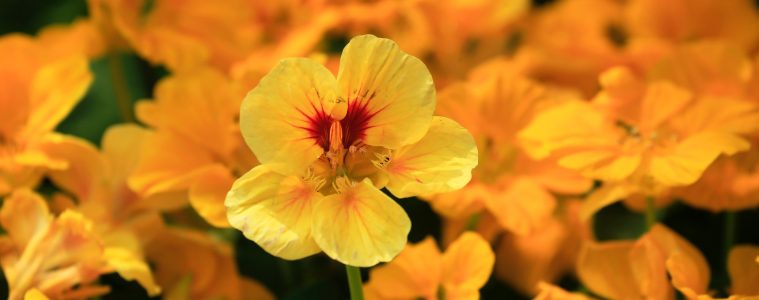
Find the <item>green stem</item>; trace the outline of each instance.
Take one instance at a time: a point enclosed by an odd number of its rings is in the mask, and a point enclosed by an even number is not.
[[[723,280],[722,285],[726,288],[728,288],[730,284],[730,280],[729,275],[727,271],[728,259],[730,252],[735,242],[736,235],[737,231],[737,216],[736,212],[729,211],[724,213],[724,218],[723,253],[722,252],[723,257],[722,280]]]
[[[478,213],[474,213],[469,219],[466,224],[465,231],[476,231],[477,227],[478,222],[479,224],[480,214]]]
[[[647,197],[646,198],[646,225],[648,229],[650,229],[656,224],[657,220],[657,214],[656,210],[654,197],[650,196],[649,196]]]
[[[347,274],[351,300],[362,300],[364,299],[362,287],[362,282],[359,268],[353,266],[345,265]]]
[[[125,73],[121,59],[118,53],[108,53],[107,58],[109,68],[116,100],[121,114],[122,120],[126,122],[134,122],[132,107],[132,103],[128,88],[128,84],[124,75]]]

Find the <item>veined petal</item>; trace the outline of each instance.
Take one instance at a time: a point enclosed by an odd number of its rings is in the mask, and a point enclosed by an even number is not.
[[[310,59],[298,58],[281,60],[243,100],[240,113],[240,125],[242,134],[246,142],[260,162],[270,165],[275,171],[289,175],[298,174],[303,171],[321,155],[328,146],[328,141],[322,139],[328,138],[332,119],[330,114],[337,97],[336,81],[328,69]]]
[[[659,262],[665,265],[673,286],[689,297],[695,297],[699,295],[706,294],[709,282],[710,272],[706,259],[696,247],[675,232],[663,225],[657,224],[651,228],[651,229],[639,242],[647,239],[651,241],[652,245],[664,254],[665,261]]]
[[[603,208],[616,202],[622,200],[638,191],[635,186],[627,185],[623,183],[610,183],[591,193],[589,197],[582,203],[579,214],[582,221],[589,220],[597,212]]]
[[[402,147],[393,153],[390,162],[385,169],[389,178],[387,188],[396,196],[402,198],[420,195],[427,195],[447,192],[459,189],[466,185],[471,179],[471,170],[478,164],[478,154],[476,145],[473,138],[469,132],[454,121],[444,117],[433,117],[430,128],[426,135],[416,143]]]
[[[687,138],[671,149],[667,149],[662,152],[652,156],[650,160],[650,169],[651,175],[657,182],[666,186],[672,186],[687,185],[697,181],[708,166],[721,154],[731,155],[737,152],[746,150],[751,146],[747,141],[733,134],[716,131],[705,131],[693,135]]]
[[[395,42],[370,35],[362,35],[352,39],[342,52],[337,79],[342,96],[346,97],[348,107],[349,119],[352,108],[361,111],[353,117],[367,119],[363,122],[359,122],[363,128],[364,142],[369,145],[394,149],[417,141],[423,137],[429,128],[435,106],[435,90],[430,72],[420,60],[401,51]]]
[[[198,213],[202,217],[213,226],[224,228],[230,226],[227,218],[226,209],[224,204],[226,195],[234,183],[234,179],[227,169],[220,165],[214,165],[201,174],[190,188],[189,193],[190,203]]]
[[[362,267],[369,267],[381,262],[391,261],[405,246],[411,223],[405,211],[394,201],[375,187],[368,178],[363,181],[345,186],[340,192],[320,199],[314,205],[314,214],[313,235],[316,242],[323,251],[332,258],[348,265]]]
[[[140,149],[149,135],[150,130],[134,124],[120,124],[109,127],[104,134],[101,142],[103,155],[106,160],[111,172],[111,177],[114,184],[125,184],[128,178],[137,166],[141,155],[141,151],[136,151],[133,149]]]
[[[465,232],[455,241],[448,247],[443,255],[443,273],[442,284],[445,290],[447,299],[464,299],[469,297],[460,297],[464,295],[478,295],[478,291],[488,280],[492,271],[495,260],[495,256],[490,247],[490,244],[477,233],[469,232]]]
[[[319,252],[319,248],[312,238],[312,223],[315,217],[312,211],[314,202],[322,199],[321,195],[311,186],[297,177],[282,175],[273,171],[268,164],[263,164],[256,167],[235,181],[225,200],[229,223],[234,227],[242,231],[247,238],[255,242],[265,250],[273,255],[286,259],[299,259]]]
[[[391,263],[372,269],[369,280],[364,289],[373,290],[377,295],[377,299],[412,299],[420,297],[427,298],[436,296],[441,282],[442,267],[442,256],[433,238],[429,237],[419,243],[413,245],[409,244]]]
[[[62,121],[82,98],[93,80],[86,57],[82,56],[74,56],[60,60],[41,69],[37,74],[32,82],[30,98],[31,109],[25,133],[29,136],[51,131]]]
[[[108,169],[105,161],[96,147],[83,140],[73,137],[66,137],[59,142],[53,143],[47,143],[43,146],[45,151],[52,157],[67,162],[68,167],[61,170],[52,170],[47,174],[53,182],[59,187],[74,194],[80,201],[86,201],[90,199],[95,189],[102,188],[104,183],[104,178],[108,177]]]

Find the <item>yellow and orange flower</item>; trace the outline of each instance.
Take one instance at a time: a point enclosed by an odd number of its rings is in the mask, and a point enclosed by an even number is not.
[[[434,239],[429,237],[415,245],[407,245],[397,258],[389,263],[371,270],[368,282],[363,286],[367,299],[479,299],[479,290],[488,280],[492,271],[494,260],[494,255],[488,243],[476,233],[466,232],[450,245],[444,253],[440,252]]]
[[[297,259],[323,251],[332,258],[349,265],[368,266],[390,260],[402,250],[411,225],[408,216],[398,204],[378,189],[385,187],[398,198],[455,190],[465,185],[471,178],[471,169],[477,165],[477,150],[471,135],[462,127],[450,119],[432,116],[435,104],[435,92],[430,74],[421,61],[400,51],[393,41],[367,35],[353,38],[343,51],[337,79],[325,68],[312,60],[299,58],[282,60],[243,101],[240,116],[240,127],[246,142],[261,163],[236,181],[226,198],[229,223],[270,253],[286,259]]]
[[[143,152],[129,180],[129,186],[143,198],[154,197],[187,199],[202,217],[211,224],[218,227],[228,227],[224,202],[226,193],[235,179],[256,164],[256,160],[245,147],[237,123],[240,104],[244,94],[237,84],[230,81],[217,71],[204,69],[174,75],[162,80],[156,87],[153,101],[140,101],[137,106],[137,116],[141,121],[156,129],[148,135],[141,148]]]
[[[77,139],[73,137],[55,133],[55,128],[68,114],[81,99],[92,81],[86,57],[80,54],[52,51],[36,40],[22,35],[9,35],[0,38],[0,51],[4,53],[0,59],[0,124],[0,195],[4,195],[19,187],[34,187],[46,169],[65,169],[67,165],[66,161],[51,156],[43,149],[45,145],[69,143]]]

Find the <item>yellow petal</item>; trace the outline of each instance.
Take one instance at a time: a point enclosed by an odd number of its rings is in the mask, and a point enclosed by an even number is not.
[[[433,117],[429,130],[423,138],[414,144],[402,147],[393,153],[390,162],[385,169],[389,177],[387,188],[396,196],[402,198],[421,195],[427,195],[447,192],[459,189],[466,185],[471,179],[471,171],[478,163],[478,153],[474,140],[469,132],[454,121],[443,117]]]
[[[363,107],[364,111],[369,117],[365,132],[364,142],[369,145],[394,149],[417,141],[422,138],[427,131],[435,108],[435,90],[430,72],[420,60],[401,51],[395,42],[370,35],[362,35],[352,39],[342,52],[337,79],[339,87],[349,106]]]
[[[34,288],[27,291],[24,296],[24,300],[46,300],[50,299],[37,289],[35,288]]]
[[[0,214],[0,223],[19,249],[24,249],[34,235],[48,227],[51,222],[52,218],[45,200],[35,193],[29,190],[21,189],[12,193],[9,197],[5,198]]]
[[[325,253],[332,258],[348,265],[362,267],[369,267],[381,262],[391,261],[404,247],[411,224],[409,218],[403,209],[394,201],[377,189],[370,180],[366,179],[364,181],[350,184],[342,189],[339,194],[330,195],[318,200],[314,205],[314,214],[313,235],[316,242]]]
[[[442,266],[442,257],[433,238],[428,237],[420,243],[406,246],[404,250],[390,263],[371,269],[369,280],[363,288],[376,292],[378,299],[397,299],[428,298],[436,296],[441,282]]]
[[[500,225],[511,232],[520,235],[527,235],[543,224],[547,219],[551,217],[556,206],[556,200],[552,194],[537,183],[527,178],[517,178],[501,191],[493,193],[484,199],[486,205],[489,211],[493,214]]]
[[[478,234],[473,232],[465,232],[455,241],[448,247],[443,255],[443,271],[442,284],[445,290],[446,297],[449,299],[464,299],[470,297],[465,295],[478,295],[479,290],[488,280],[492,272],[495,260],[495,256],[490,247],[490,244]]]
[[[312,237],[312,223],[314,218],[313,207],[322,197],[311,185],[294,176],[285,176],[272,171],[267,163],[256,167],[235,181],[225,200],[229,223],[234,227],[242,231],[247,238],[255,242],[265,250],[273,255],[286,259],[299,259],[319,252],[319,248]]]
[[[759,247],[747,245],[737,245],[731,250],[728,259],[728,266],[732,287],[732,293],[738,295],[759,295],[759,286],[755,283],[759,281],[759,264],[756,260],[759,255]]]
[[[633,242],[624,241],[585,244],[578,258],[577,269],[578,276],[584,284],[588,288],[595,293],[605,298],[614,299],[639,298],[641,295],[633,275],[629,260],[629,256],[630,252],[633,247]]]
[[[199,215],[212,225],[218,227],[229,227],[226,209],[224,203],[227,193],[233,185],[234,179],[226,168],[220,165],[214,165],[197,178],[195,184],[190,188],[189,193],[190,203]]]
[[[581,293],[571,293],[555,285],[544,282],[540,282],[538,285],[539,293],[533,300],[588,300],[592,298],[590,298]]]
[[[747,150],[750,145],[747,141],[735,135],[729,133],[716,131],[705,131],[689,137],[670,149],[667,149],[662,152],[652,156],[650,160],[650,169],[651,175],[658,183],[668,186],[688,185],[698,180],[707,167],[721,154],[731,155],[737,152]]]
[[[662,124],[683,110],[693,99],[693,95],[687,90],[681,88],[671,83],[665,81],[663,82],[654,82],[648,86],[642,100],[642,104],[640,130],[646,131],[655,130]]]
[[[328,145],[326,140],[332,120],[329,114],[337,98],[336,82],[332,74],[324,67],[309,59],[293,58],[280,61],[243,100],[240,112],[240,127],[246,142],[260,162],[268,164],[275,170],[284,174],[292,175],[303,171],[322,154]]]
[[[150,269],[148,265],[143,259],[127,249],[116,247],[109,247],[105,249],[104,257],[110,267],[117,271],[122,278],[130,281],[135,280],[147,291],[148,295],[153,296],[157,295],[161,292],[161,288],[155,283]]]
[[[30,98],[31,109],[25,134],[32,135],[52,131],[69,113],[84,95],[93,79],[85,56],[72,56],[47,66],[39,71],[32,83]]]

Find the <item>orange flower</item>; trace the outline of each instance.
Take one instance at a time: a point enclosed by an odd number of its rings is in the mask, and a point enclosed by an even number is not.
[[[644,38],[653,38],[664,39],[674,43],[682,42],[696,39],[717,38],[728,40],[736,43],[747,50],[754,49],[759,41],[759,15],[752,0],[731,0],[723,1],[701,0],[674,0],[663,2],[652,0],[634,0],[625,2],[625,14],[626,28],[631,35]]]
[[[226,1],[223,5],[201,0],[176,1],[168,0],[89,0],[88,4],[93,18],[112,48],[119,49],[125,41],[141,56],[152,63],[163,65],[173,71],[189,70],[207,64],[212,66],[226,73],[233,63],[243,58],[250,45],[252,34],[250,11],[250,3],[245,0]]]
[[[155,100],[137,103],[137,118],[156,129],[146,139],[142,147],[143,153],[134,171],[128,180],[131,188],[143,197],[176,197],[189,192],[190,203],[204,219],[214,226],[228,227],[224,199],[234,180],[255,164],[255,159],[244,145],[237,123],[240,104],[244,95],[240,88],[217,72],[208,69],[174,75],[162,80],[155,89]]]
[[[487,281],[490,276],[494,260],[494,256],[489,244],[476,233],[466,232],[450,245],[446,251],[441,254],[437,247],[433,238],[428,238],[416,245],[407,245],[397,258],[385,265],[370,270],[369,281],[363,286],[367,299],[436,299],[440,298],[449,299],[479,299],[479,290]]]
[[[473,134],[478,145],[480,160],[487,161],[474,169],[472,182],[462,190],[428,197],[433,207],[447,217],[457,219],[467,218],[484,210],[493,215],[502,228],[521,235],[530,233],[552,216],[556,204],[555,193],[579,194],[589,189],[591,182],[571,171],[557,166],[553,160],[535,160],[527,156],[517,138],[517,133],[532,120],[532,116],[572,96],[559,90],[553,90],[518,75],[503,70],[508,62],[494,61],[474,71],[469,81],[452,85],[440,93],[438,112],[461,123]]]
[[[61,144],[73,142],[76,138],[58,134],[53,132],[58,123],[63,120],[84,95],[92,80],[86,58],[82,54],[60,53],[47,49],[37,41],[23,35],[9,35],[0,38],[0,51],[4,53],[0,59],[0,124],[0,195],[8,194],[14,187],[35,187],[45,169],[64,169],[68,166],[65,161],[50,156],[43,148],[49,144]]]
[[[140,283],[152,287],[147,291],[153,296],[161,290],[152,283],[147,264],[135,261],[131,254],[120,248],[107,246],[97,233],[93,221],[75,211],[67,210],[57,217],[51,215],[44,200],[33,192],[23,189],[15,192],[5,199],[0,215],[0,222],[8,234],[0,239],[0,262],[9,284],[10,292],[9,298],[14,300],[19,299],[30,289],[35,288],[49,297],[77,299],[97,296],[107,293],[109,289],[94,283],[99,275],[117,271],[127,280],[137,279]]]
[[[646,234],[636,241],[615,241],[599,243],[588,243],[583,248],[577,263],[577,273],[583,284],[593,292],[605,298],[616,299],[643,298],[652,299],[675,299],[675,289],[690,299],[706,294],[710,273],[707,262],[697,248],[665,226],[657,224]]]
[[[689,185],[697,181],[708,166],[721,155],[730,155],[748,149],[750,144],[739,135],[747,132],[758,116],[755,105],[742,100],[702,96],[669,81],[660,80],[649,82],[641,80],[626,68],[614,68],[604,73],[600,80],[604,89],[591,102],[571,101],[548,110],[539,115],[520,134],[532,156],[539,158],[557,154],[561,166],[578,170],[588,177],[604,181],[604,185],[587,199],[582,215],[585,219],[602,207],[629,196],[661,196],[671,187]]]
[[[209,236],[196,231],[176,228],[152,228],[158,231],[152,241],[147,244],[147,255],[154,264],[156,279],[159,284],[165,288],[164,299],[178,300],[189,299],[200,299],[204,300],[217,299],[237,300],[241,299],[262,300],[274,300],[273,295],[259,283],[253,280],[245,278],[238,274],[235,263],[233,250],[228,244],[215,240]]]

